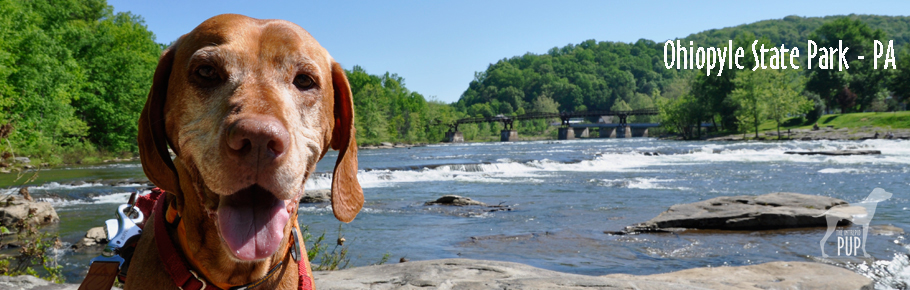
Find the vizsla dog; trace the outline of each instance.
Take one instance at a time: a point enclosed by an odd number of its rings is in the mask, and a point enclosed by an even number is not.
[[[363,205],[362,191],[356,177],[357,163],[352,94],[343,69],[304,29],[287,21],[254,19],[239,15],[226,14],[210,18],[182,37],[163,53],[155,72],[153,84],[139,122],[139,142],[142,165],[148,178],[167,193],[147,222],[130,264],[125,289],[159,289],[200,288],[181,285],[171,272],[177,262],[184,263],[193,283],[206,285],[207,289],[243,287],[262,289],[298,289],[298,285],[313,285],[305,250],[300,258],[294,242],[303,247],[297,224],[298,202],[304,191],[304,183],[330,148],[339,151],[332,182],[332,208],[337,219],[344,222],[353,220]],[[170,258],[159,249],[174,248],[178,258]],[[177,155],[172,162],[168,147]],[[167,230],[156,230],[159,224]]]

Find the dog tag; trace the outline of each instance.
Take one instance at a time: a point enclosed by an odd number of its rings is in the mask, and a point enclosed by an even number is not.
[[[298,228],[294,227],[292,229],[292,235],[294,239],[292,251],[291,255],[294,260],[294,261],[299,263],[300,259],[300,247],[297,229]]]

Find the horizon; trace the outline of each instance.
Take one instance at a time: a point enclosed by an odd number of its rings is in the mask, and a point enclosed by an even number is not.
[[[856,14],[861,15],[907,16],[888,13],[895,11],[910,11],[910,4],[896,1],[880,1],[858,7],[847,1],[812,3],[792,3],[778,1],[753,7],[747,4],[725,2],[682,6],[664,1],[650,1],[631,3],[615,3],[584,1],[554,7],[541,1],[515,3],[487,3],[476,1],[453,3],[401,1],[388,5],[384,3],[292,3],[286,0],[261,2],[254,7],[241,1],[159,2],[154,3],[114,0],[109,2],[116,12],[129,12],[141,16],[158,43],[168,44],[212,16],[225,13],[237,13],[256,18],[284,19],[296,23],[311,33],[345,69],[362,66],[370,74],[380,75],[387,72],[403,77],[408,90],[420,93],[428,100],[436,99],[445,103],[457,102],[477,72],[485,71],[488,66],[500,60],[527,54],[544,54],[547,50],[589,40],[630,43],[642,39],[660,42],[714,29],[720,29],[769,20],[778,20],[791,15],[808,18]],[[347,15],[337,15],[325,11],[348,11]],[[296,11],[313,11],[317,13],[296,13]],[[274,7],[294,7],[280,9]]]

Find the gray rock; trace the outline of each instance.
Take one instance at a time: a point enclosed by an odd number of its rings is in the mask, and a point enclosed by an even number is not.
[[[434,201],[426,202],[425,205],[441,205],[462,206],[473,205],[486,206],[486,204],[482,202],[474,200],[470,198],[456,195],[446,195],[441,197]]]
[[[24,164],[28,164],[31,162],[29,158],[27,157],[14,157],[13,160],[15,162]]]
[[[32,211],[33,216],[29,222],[37,224],[46,224],[59,222],[59,218],[56,212],[49,202],[38,202],[25,200],[24,198],[13,196],[9,196],[0,201],[0,224],[9,225],[14,225],[20,221],[28,218],[30,211]]]
[[[672,273],[643,276],[628,275],[588,276],[551,271],[517,263],[466,259],[445,259],[361,267],[338,271],[314,272],[316,286],[320,289],[607,289],[806,289],[872,289],[872,280],[848,270],[824,264],[803,262],[778,262],[738,267],[697,268]]]
[[[0,276],[0,289],[21,290],[74,290],[78,289],[78,285],[74,284],[56,284],[33,276],[25,275],[19,276]]]
[[[331,190],[305,190],[304,194],[299,203],[314,203],[327,202],[331,200]]]
[[[712,289],[868,289],[873,290],[873,281],[861,275],[846,269],[821,263],[801,262],[785,262],[781,261],[755,265],[732,267],[710,267],[689,269],[675,272],[650,275],[637,276],[622,274],[607,275],[603,277],[620,279],[629,278],[658,282],[665,282],[683,286],[691,286]]]
[[[108,242],[104,227],[96,227],[89,229],[83,239],[76,243],[72,248],[79,251],[94,247],[100,249],[100,247],[106,245]]]
[[[810,155],[819,155],[838,156],[861,155],[880,155],[882,151],[876,150],[835,150],[833,151],[788,151],[784,153],[787,154]]]
[[[836,198],[795,193],[778,192],[757,196],[723,196],[693,203],[673,205],[669,209],[658,216],[646,222],[626,228],[626,232],[642,232],[672,230],[681,228],[698,229],[748,230],[761,230],[802,227],[823,227],[828,225],[824,214],[826,210],[836,206],[846,207],[847,202]],[[850,214],[843,214],[839,224],[849,224]]]

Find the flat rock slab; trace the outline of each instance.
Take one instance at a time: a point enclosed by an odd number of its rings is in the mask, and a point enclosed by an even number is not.
[[[833,151],[788,151],[784,153],[787,154],[810,155],[818,155],[839,156],[862,155],[880,155],[882,151],[878,150],[835,150]]]
[[[685,229],[757,230],[763,230],[804,227],[823,227],[827,226],[825,214],[826,210],[836,207],[845,207],[849,204],[844,200],[828,197],[795,193],[780,192],[756,196],[723,196],[693,203],[673,205],[669,209],[658,216],[646,222],[628,227],[624,232],[646,232]],[[850,224],[850,214],[843,214],[839,224]]]
[[[317,289],[872,289],[872,280],[845,269],[820,263],[798,262],[776,262],[758,265],[734,267],[699,268],[663,274],[640,276],[622,274],[602,276],[588,276],[551,271],[517,263],[494,261],[462,259],[443,259],[361,267],[338,271],[314,272]]]

